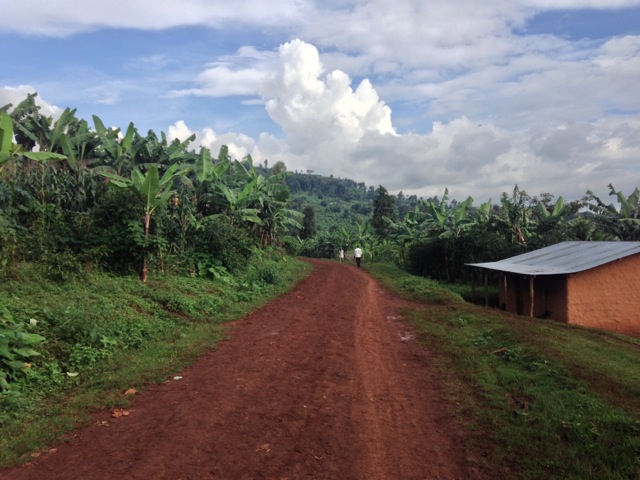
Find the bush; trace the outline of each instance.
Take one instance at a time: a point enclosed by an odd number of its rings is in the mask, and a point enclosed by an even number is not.
[[[17,322],[6,307],[2,306],[0,309],[0,391],[7,389],[9,386],[9,381],[18,379],[20,376],[24,376],[26,371],[31,367],[28,361],[32,358],[40,355],[40,353],[32,348],[44,341],[46,337],[26,331],[30,327],[35,326],[31,323]]]
[[[301,242],[297,238],[290,236],[285,236],[282,241],[282,247],[286,253],[292,256],[296,256],[300,255],[300,253],[302,246]]]
[[[108,271],[127,274],[139,271],[139,267],[143,252],[139,245],[137,245],[131,231],[131,225],[139,225],[140,231],[142,227],[140,215],[132,205],[136,205],[138,201],[133,193],[123,190],[106,189],[102,195],[99,204],[92,210],[91,215],[92,228],[86,242],[85,251],[91,249],[101,252],[100,264]]]
[[[196,236],[196,242],[192,249],[193,254],[201,253],[215,258],[220,261],[221,265],[231,272],[244,269],[252,256],[252,248],[254,244],[246,228],[238,226],[228,217],[222,216],[213,218],[205,222],[205,230],[202,235]]]
[[[46,277],[53,281],[61,283],[81,278],[84,274],[83,266],[77,257],[71,251],[64,251],[57,253],[52,253],[48,252],[43,255],[42,266]]]

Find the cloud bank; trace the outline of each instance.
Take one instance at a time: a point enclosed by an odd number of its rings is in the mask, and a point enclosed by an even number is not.
[[[611,26],[626,16],[640,15],[640,0],[493,0],[479,3],[472,0],[327,0],[278,0],[271,2],[240,0],[231,4],[216,0],[110,2],[106,4],[92,0],[51,3],[30,0],[4,5],[0,28],[21,38],[72,37],[88,32],[123,31],[197,34],[198,28],[220,33],[216,39],[234,46],[230,49],[208,44],[194,54],[198,41],[183,41],[189,50],[175,50],[170,42],[143,55],[121,52],[123,72],[106,74],[95,64],[85,80],[76,71],[61,81],[52,73],[46,82],[20,82],[50,87],[47,99],[69,98],[69,89],[79,97],[95,98],[94,104],[128,112],[124,122],[135,120],[143,113],[130,110],[135,104],[150,120],[160,119],[176,138],[197,129],[198,143],[215,151],[225,142],[238,159],[250,153],[256,161],[284,161],[291,170],[331,174],[422,196],[441,195],[446,186],[456,199],[471,195],[479,202],[511,190],[516,183],[532,194],[547,192],[579,199],[589,188],[606,197],[609,182],[628,193],[640,184],[640,96],[636,95],[640,68],[640,29],[580,30],[568,20],[577,11],[599,25],[603,15],[612,15]],[[25,88],[14,82],[0,92],[0,99]],[[556,15],[553,23],[542,23],[540,15]],[[241,128],[259,122],[251,135]]]
[[[571,115],[536,113],[533,107],[527,107],[532,118],[510,130],[497,121],[475,120],[464,115],[445,121],[434,121],[427,132],[398,134],[393,126],[391,108],[381,100],[372,84],[365,78],[354,88],[352,78],[340,70],[326,71],[314,46],[297,39],[280,47],[278,62],[264,80],[260,91],[268,114],[284,133],[284,139],[279,140],[267,135],[254,142],[244,137],[236,144],[233,133],[225,137],[241,155],[251,153],[255,160],[284,161],[291,170],[307,171],[364,181],[371,186],[381,184],[390,190],[429,196],[441,194],[447,186],[454,196],[463,197],[470,193],[481,202],[509,190],[517,183],[534,194],[547,192],[578,199],[589,189],[606,191],[606,184],[617,179],[619,189],[631,190],[640,183],[640,120],[635,116],[608,114],[592,122],[571,120]],[[621,53],[607,56],[609,62],[635,68],[629,52],[637,48],[634,42],[614,40],[601,48]],[[537,90],[550,85],[543,75],[519,87]],[[583,67],[587,71],[599,69],[600,56]],[[211,145],[220,145],[220,140],[209,132],[203,136],[218,139]],[[602,81],[595,74],[591,79],[597,86]],[[507,91],[506,99],[516,95]]]

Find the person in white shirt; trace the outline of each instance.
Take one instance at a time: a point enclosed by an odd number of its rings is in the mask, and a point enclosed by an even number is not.
[[[357,264],[357,267],[360,268],[361,263],[362,251],[359,247],[357,247],[354,252],[355,259]]]
[[[344,255],[344,250],[341,248],[339,251],[339,259],[340,263],[344,263],[345,253]]]

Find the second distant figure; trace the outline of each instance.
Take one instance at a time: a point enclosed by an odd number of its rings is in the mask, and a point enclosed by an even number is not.
[[[354,256],[357,264],[357,267],[360,268],[361,264],[362,250],[358,247],[357,247],[354,252]]]

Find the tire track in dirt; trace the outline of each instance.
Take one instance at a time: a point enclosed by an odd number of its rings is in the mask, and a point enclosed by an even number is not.
[[[361,381],[359,397],[355,404],[358,411],[353,415],[361,421],[360,438],[368,448],[367,460],[361,467],[361,478],[392,479],[452,479],[477,477],[475,472],[465,467],[461,437],[453,426],[439,391],[438,380],[432,365],[432,357],[415,343],[410,328],[397,318],[397,306],[406,303],[395,299],[372,279],[359,272],[364,286],[354,324],[356,341],[355,360]]]
[[[182,379],[151,387],[131,404],[129,416],[111,420],[108,411],[96,414],[93,425],[75,432],[52,453],[42,455],[29,465],[0,472],[0,479],[56,479],[364,479],[456,479],[481,478],[466,462],[461,431],[453,424],[439,390],[439,382],[429,353],[411,340],[409,328],[396,318],[398,307],[404,303],[389,294],[362,270],[328,261],[310,260],[315,271],[288,293],[231,325],[231,338],[181,373]]]

